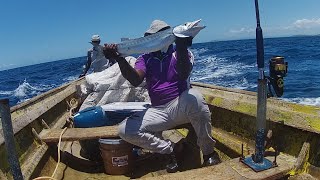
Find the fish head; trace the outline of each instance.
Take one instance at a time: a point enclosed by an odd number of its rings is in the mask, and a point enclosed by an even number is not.
[[[201,30],[205,28],[205,26],[198,25],[200,24],[201,19],[191,22],[188,22],[182,25],[177,26],[173,29],[173,33],[175,36],[184,38],[187,37],[195,37]]]

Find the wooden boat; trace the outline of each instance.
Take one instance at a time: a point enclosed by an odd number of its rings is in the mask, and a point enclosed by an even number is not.
[[[198,89],[203,93],[212,112],[213,136],[217,141],[217,150],[223,162],[215,166],[201,168],[200,152],[195,143],[191,131],[182,128],[171,130],[168,134],[169,138],[181,139],[187,136],[186,141],[188,145],[181,155],[181,167],[180,172],[169,174],[165,173],[165,165],[162,161],[164,155],[155,155],[144,160],[134,163],[134,170],[129,174],[115,176],[104,173],[103,164],[81,157],[79,144],[77,140],[85,138],[90,134],[90,138],[109,137],[117,136],[115,126],[102,127],[98,129],[90,128],[84,129],[70,128],[62,135],[61,154],[61,161],[55,174],[54,179],[128,179],[132,178],[181,179],[277,179],[281,178],[298,179],[313,179],[320,178],[320,107],[290,103],[269,97],[267,104],[267,128],[273,131],[269,142],[270,150],[277,149],[280,153],[276,159],[278,167],[273,168],[260,172],[255,172],[239,161],[243,149],[243,156],[250,156],[254,151],[254,145],[256,121],[256,93],[199,83],[192,83],[193,87]],[[80,79],[33,98],[10,109],[11,113],[15,144],[24,179],[31,179],[41,176],[51,176],[57,163],[57,139],[65,126],[72,107],[69,102],[73,99],[77,99],[77,86],[83,83],[84,79]],[[0,143],[0,179],[13,179],[7,159],[7,153],[4,143],[4,139],[1,128]],[[270,161],[274,161],[274,156],[269,156]]]

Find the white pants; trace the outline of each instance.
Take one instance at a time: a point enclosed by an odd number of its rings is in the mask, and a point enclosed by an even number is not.
[[[157,153],[166,154],[173,152],[173,145],[169,140],[165,140],[161,137],[160,132],[170,129],[182,124],[191,123],[197,135],[197,143],[205,156],[212,153],[214,149],[215,141],[212,137],[211,132],[212,128],[211,123],[211,114],[207,105],[202,95],[195,89],[191,88],[183,92],[179,97],[164,105],[149,108],[146,111],[137,113],[131,116],[120,124],[119,129],[119,133],[120,137],[130,143]]]

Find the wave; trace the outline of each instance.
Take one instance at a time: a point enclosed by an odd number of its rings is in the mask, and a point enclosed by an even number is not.
[[[290,102],[292,102],[300,104],[309,105],[316,106],[320,106],[320,97],[316,97],[318,98],[281,98],[284,100]]]
[[[79,76],[70,76],[62,79],[64,80],[62,81],[68,82],[73,81],[79,78],[77,77]]]
[[[257,88],[257,83],[249,83],[247,79],[245,77],[241,79],[241,80],[233,82],[230,84],[228,85],[232,88],[245,90]]]
[[[47,85],[43,84],[37,85],[39,86],[33,85],[33,86],[28,83],[26,79],[25,79],[22,84],[18,84],[20,85],[13,91],[13,95],[18,98],[22,98],[29,97],[40,94],[40,93],[45,92],[55,87],[55,85]]]
[[[216,79],[220,78],[224,78],[235,77],[243,75],[254,70],[255,65],[245,64],[241,62],[237,61],[232,62],[229,60],[225,58],[221,58],[216,56],[217,55],[211,55],[209,56],[199,57],[199,59],[196,59],[196,65],[198,68],[193,69],[193,75],[191,79],[194,81]]]
[[[36,93],[36,91],[38,91],[40,90],[30,85],[26,80],[26,78],[23,83],[18,86],[14,91],[13,95],[19,98],[23,97],[27,97],[28,95],[32,95]]]
[[[200,48],[198,49],[191,49],[192,53],[194,54],[195,58],[198,58],[200,55],[201,54],[206,52],[210,50],[207,48]]]
[[[0,95],[11,95],[13,92],[14,91],[0,91]]]

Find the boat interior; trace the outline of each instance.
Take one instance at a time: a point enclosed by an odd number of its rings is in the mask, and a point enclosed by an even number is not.
[[[265,143],[265,158],[274,164],[271,168],[261,171],[255,171],[250,167],[243,163],[243,159],[255,153],[255,146],[257,102],[256,93],[193,82],[193,88],[197,88],[204,96],[212,113],[213,137],[217,142],[215,148],[223,162],[214,166],[202,167],[201,151],[196,143],[196,136],[192,128],[189,124],[163,132],[163,137],[169,139],[174,142],[183,144],[183,150],[178,154],[179,173],[166,173],[167,156],[150,152],[134,147],[137,151],[133,155],[128,172],[119,175],[105,172],[107,168],[98,140],[102,138],[117,139],[117,125],[111,126],[91,128],[73,128],[70,119],[70,115],[78,110],[79,106],[83,100],[79,96],[79,86],[85,80],[82,78],[40,95],[20,104],[10,108],[16,151],[21,169],[23,179],[127,179],[263,179],[320,179],[320,107],[310,106],[286,102],[275,98],[269,98],[267,102],[267,139]],[[6,159],[10,156],[5,147],[5,139],[1,133],[0,140],[0,153],[1,157],[0,170],[0,179],[13,179],[14,172],[10,171],[10,162]]]

